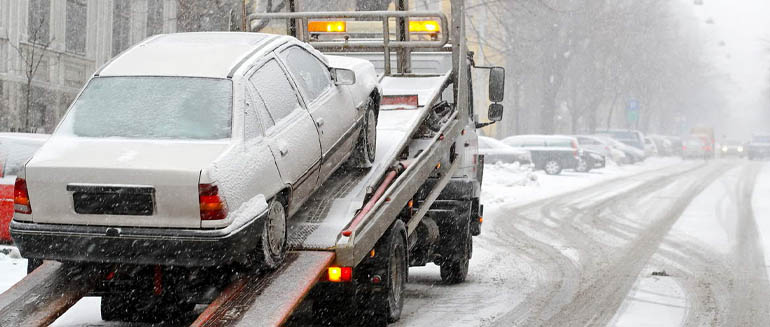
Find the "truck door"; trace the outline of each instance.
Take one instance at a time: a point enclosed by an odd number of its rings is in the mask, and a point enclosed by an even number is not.
[[[286,74],[276,59],[270,59],[258,69],[249,79],[256,93],[264,103],[269,117],[264,117],[263,122],[268,143],[283,181],[293,187],[289,201],[289,215],[295,212],[317,187],[321,150],[318,133],[313,120],[308,112],[300,104],[296,91],[291,85]]]
[[[345,88],[334,84],[327,66],[315,56],[298,45],[292,45],[278,52],[298,86],[309,111],[316,124],[320,136],[322,153],[321,180],[325,180],[352,150],[357,136],[356,122],[363,112],[359,112],[355,107]]]

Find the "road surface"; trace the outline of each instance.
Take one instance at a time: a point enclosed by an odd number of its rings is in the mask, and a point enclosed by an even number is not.
[[[434,267],[411,269],[406,307],[399,326],[708,326],[770,326],[770,293],[765,252],[770,241],[770,227],[763,240],[756,220],[762,215],[762,224],[770,225],[770,213],[752,206],[752,199],[763,196],[755,193],[755,185],[763,164],[744,161],[715,160],[710,162],[690,162],[598,184],[589,188],[521,206],[501,204],[487,209],[482,237],[475,238],[475,250],[468,281],[461,285],[441,285]],[[758,184],[770,184],[769,175]]]

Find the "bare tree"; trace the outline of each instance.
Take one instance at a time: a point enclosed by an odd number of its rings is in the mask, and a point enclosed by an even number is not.
[[[22,61],[22,69],[25,75],[25,108],[23,126],[25,131],[31,131],[30,124],[30,110],[33,96],[32,91],[32,84],[43,60],[47,53],[50,46],[55,38],[49,38],[43,27],[47,27],[48,22],[43,16],[33,22],[28,23],[33,24],[29,30],[29,47],[18,46],[11,42],[9,44],[18,54]],[[39,114],[44,117],[45,112]]]

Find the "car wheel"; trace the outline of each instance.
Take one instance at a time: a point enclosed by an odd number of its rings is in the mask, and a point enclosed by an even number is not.
[[[578,164],[575,169],[576,172],[587,173],[591,170],[591,168],[589,164],[584,160],[579,160]]]
[[[275,199],[270,202],[268,209],[268,214],[262,222],[262,227],[256,251],[256,260],[255,264],[259,267],[270,269],[276,269],[284,260],[286,255],[287,237],[286,213],[284,204],[280,201]]]
[[[377,117],[375,109],[376,105],[373,99],[370,98],[364,118],[363,126],[353,152],[349,160],[350,165],[357,168],[370,168],[374,162],[376,154],[377,132]]]
[[[557,175],[561,173],[562,169],[561,164],[557,161],[555,160],[551,160],[545,163],[544,169],[547,175]]]

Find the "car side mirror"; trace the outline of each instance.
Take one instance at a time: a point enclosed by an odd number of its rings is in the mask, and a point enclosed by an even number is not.
[[[494,103],[498,103],[503,101],[504,97],[505,77],[505,68],[496,66],[490,68],[489,77],[489,100]]]
[[[341,68],[332,68],[330,71],[332,79],[336,85],[352,85],[356,83],[356,78],[355,73],[353,70]]]
[[[499,103],[493,103],[489,105],[488,114],[488,119],[491,121],[497,122],[502,120],[503,116],[503,105]]]

